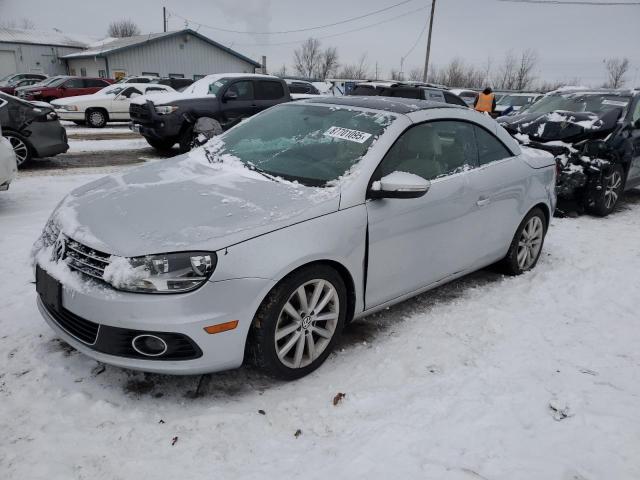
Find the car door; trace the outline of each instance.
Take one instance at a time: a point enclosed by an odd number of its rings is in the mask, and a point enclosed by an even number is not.
[[[516,156],[492,133],[481,126],[473,124],[477,145],[479,167],[469,172],[470,187],[474,193],[473,212],[469,219],[474,231],[483,231],[482,235],[477,237],[476,249],[477,253],[477,264],[483,266],[502,257],[510,244],[521,219],[522,204],[528,178],[529,171],[520,158]]]
[[[640,185],[640,95],[636,99],[635,104],[632,108],[631,117],[631,129],[632,151],[632,157],[628,175],[626,188],[629,188]]]
[[[252,80],[239,80],[229,84],[222,95],[221,102],[221,114],[225,129],[231,127],[242,119],[253,115],[256,111],[254,91],[254,86]]]
[[[73,78],[64,82],[64,83],[59,90],[61,91],[61,97],[69,97],[81,95],[84,95],[84,80],[81,78]]]
[[[430,189],[423,197],[412,199],[379,199],[367,201],[369,251],[368,256],[365,306],[370,308],[414,292],[467,269],[475,261],[474,236],[482,233],[469,231],[467,217],[476,203],[468,183],[468,169],[474,167],[477,156],[472,127],[467,123],[447,120],[422,123],[410,128],[395,142],[378,167],[371,180],[375,181],[395,171],[412,173],[431,181]]]
[[[128,87],[122,91],[111,100],[110,115],[113,119],[120,119],[125,120],[129,119],[129,108],[132,98],[143,95],[143,91],[138,87]]]
[[[255,96],[255,113],[259,112],[284,101],[285,97],[285,91],[281,82],[274,80],[254,80]]]

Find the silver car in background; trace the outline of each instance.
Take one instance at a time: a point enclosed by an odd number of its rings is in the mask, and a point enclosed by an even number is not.
[[[54,331],[69,344],[99,361],[127,368],[174,374],[194,374],[236,368],[249,359],[276,377],[292,379],[308,374],[324,362],[338,339],[344,324],[499,261],[510,274],[519,274],[535,267],[555,205],[555,162],[546,152],[526,153],[494,120],[466,108],[422,101],[389,98],[339,97],[288,103],[264,111],[186,155],[106,177],[74,190],[54,211],[34,249],[39,310]]]
[[[8,190],[10,184],[17,174],[17,160],[12,146],[9,141],[2,136],[2,128],[0,124],[0,191],[4,191]],[[0,109],[6,108],[7,102],[0,98]]]

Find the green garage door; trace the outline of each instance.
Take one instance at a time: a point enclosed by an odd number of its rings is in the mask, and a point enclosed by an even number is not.
[[[17,73],[17,66],[14,51],[0,50],[0,78],[10,74]]]

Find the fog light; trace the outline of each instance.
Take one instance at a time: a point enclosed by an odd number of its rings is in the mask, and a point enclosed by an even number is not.
[[[167,350],[167,344],[162,338],[152,335],[146,334],[135,336],[132,342],[132,346],[135,351],[140,354],[146,356],[154,357],[163,355]]]

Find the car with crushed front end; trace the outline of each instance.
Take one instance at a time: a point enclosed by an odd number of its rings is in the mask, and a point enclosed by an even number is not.
[[[571,88],[552,92],[514,115],[498,118],[503,127],[521,142],[531,147],[550,152],[556,156],[559,173],[558,177],[557,192],[561,205],[558,212],[587,212],[599,216],[606,216],[614,210],[625,191],[640,185],[640,91],[635,90],[579,89]]]
[[[54,211],[34,247],[38,307],[47,323],[64,341],[98,361],[132,369],[173,374],[194,374],[236,368],[249,359],[274,376],[290,380],[307,374],[322,364],[333,349],[346,322],[379,310],[498,261],[510,274],[520,274],[536,266],[555,205],[555,165],[553,155],[519,146],[493,119],[466,108],[425,101],[371,97],[321,97],[271,107],[185,155],[99,179],[71,192]]]
[[[66,132],[53,108],[48,104],[41,102],[29,102],[7,94],[0,93],[0,102],[6,102],[5,108],[0,109],[0,125],[2,129],[2,136],[8,140],[14,150],[18,167],[22,167],[32,159],[49,157],[66,152],[69,147]]]

